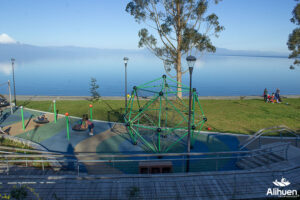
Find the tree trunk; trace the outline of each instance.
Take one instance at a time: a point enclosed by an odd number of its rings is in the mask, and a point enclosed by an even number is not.
[[[182,40],[181,31],[181,24],[180,15],[181,17],[180,9],[180,5],[179,0],[176,4],[177,14],[177,54],[176,63],[177,83],[177,94],[178,98],[182,99],[182,79],[181,62],[181,44]]]
[[[181,85],[182,81],[182,77],[181,64],[181,53],[179,50],[177,53],[177,61],[176,59],[177,64],[176,68],[177,74],[177,94],[178,98],[182,99],[182,83]]]

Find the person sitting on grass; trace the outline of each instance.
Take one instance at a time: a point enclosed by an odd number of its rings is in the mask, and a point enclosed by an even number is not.
[[[280,90],[277,88],[275,95],[275,99],[277,103],[281,103]]]
[[[273,103],[275,102],[275,96],[273,92],[272,95],[270,98],[270,102]]]
[[[270,102],[271,98],[272,97],[268,94],[267,93],[267,97],[266,101],[267,103]]]

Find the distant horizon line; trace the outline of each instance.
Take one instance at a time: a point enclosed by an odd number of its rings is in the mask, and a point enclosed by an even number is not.
[[[18,41],[17,41],[14,43],[0,43],[0,45],[25,45],[39,47],[58,48],[81,48],[91,49],[106,50],[113,50],[130,51],[141,51],[145,50],[151,52],[145,48],[116,48],[98,47],[85,46],[75,45],[41,45],[22,43]],[[288,55],[289,53],[289,51],[282,51],[264,50],[258,50],[236,49],[232,49],[224,47],[216,47],[216,49],[219,49],[240,52],[246,52],[259,53],[257,52],[264,53],[266,52],[271,53],[285,54]]]

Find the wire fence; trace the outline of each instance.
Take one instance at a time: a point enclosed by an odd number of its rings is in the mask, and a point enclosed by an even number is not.
[[[254,168],[266,166],[279,162],[287,160],[288,156],[289,143],[282,143],[275,146],[270,145],[265,148],[251,151],[237,151],[198,153],[178,153],[156,154],[105,154],[89,153],[63,154],[32,150],[26,150],[0,146],[0,173],[11,175],[25,174],[30,175],[68,174],[80,176],[89,175],[113,175],[136,174],[150,174],[173,173],[199,172],[210,171],[224,171]]]

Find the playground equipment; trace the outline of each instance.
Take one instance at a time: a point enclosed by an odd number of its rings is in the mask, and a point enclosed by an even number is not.
[[[162,77],[138,86],[134,86],[124,114],[124,118],[128,132],[133,144],[140,142],[144,145],[146,151],[151,151],[159,153],[168,152],[176,145],[177,146],[185,147],[187,143],[186,137],[188,133],[188,103],[189,87],[179,83],[163,75]],[[199,101],[195,87],[192,91],[191,129],[191,146],[195,144],[194,135],[200,131],[207,119],[204,114]],[[177,90],[181,90],[183,98],[182,99],[177,97]]]
[[[23,130],[25,130],[25,126],[24,117],[23,106],[20,107],[21,111],[22,125]]]
[[[92,121],[93,120],[92,116],[92,112],[93,106],[92,104],[89,105],[90,111],[90,120]]]
[[[49,121],[46,117],[44,113],[41,113],[41,115],[32,121],[36,122],[34,123],[42,124],[49,123]]]
[[[68,142],[70,140],[69,127],[69,116],[68,118],[69,114],[70,113],[65,113],[66,123],[67,132],[67,136]]]

